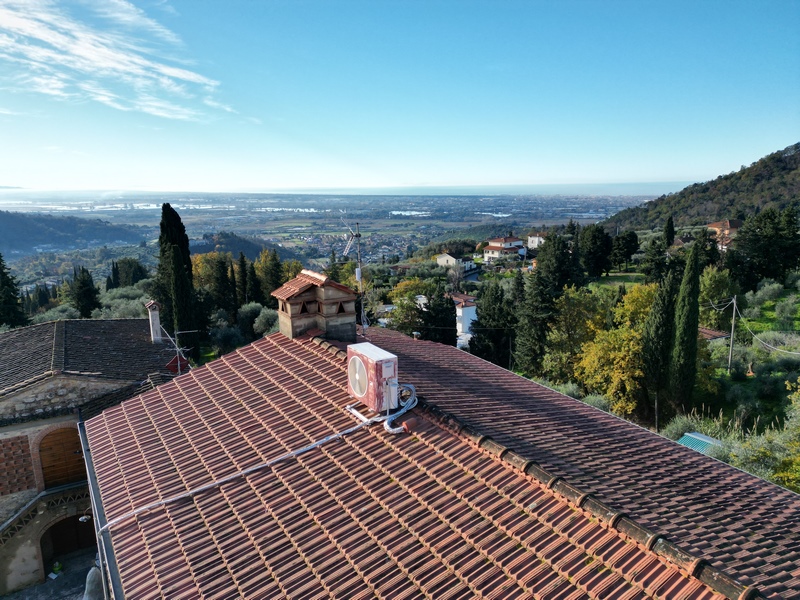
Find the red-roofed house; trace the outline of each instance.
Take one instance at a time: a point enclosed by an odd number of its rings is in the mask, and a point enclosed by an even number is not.
[[[526,252],[523,239],[511,236],[489,239],[487,244],[483,249],[484,259],[484,263],[490,263],[502,257],[510,257],[516,260],[525,256]]]

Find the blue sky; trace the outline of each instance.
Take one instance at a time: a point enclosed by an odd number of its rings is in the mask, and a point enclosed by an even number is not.
[[[800,0],[746,1],[633,1],[257,0],[0,0],[0,186],[73,190],[267,191],[301,189],[699,181],[717,177],[800,140]]]

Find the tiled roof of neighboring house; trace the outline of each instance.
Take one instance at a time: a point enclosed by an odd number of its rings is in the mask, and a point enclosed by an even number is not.
[[[290,340],[276,333],[105,412],[85,424],[120,577],[127,598],[427,598],[441,600],[452,598],[637,599],[650,597],[718,600],[743,596],[741,586],[667,542],[643,536],[637,525],[562,481],[542,481],[536,467],[431,408],[417,410],[413,434],[390,435],[379,425],[366,427],[302,454],[280,459],[285,454],[353,427],[358,422],[346,409],[346,358],[336,347],[308,336]],[[225,483],[126,517],[131,511],[231,476]],[[240,477],[237,472],[272,461],[271,465]]]
[[[677,443],[707,455],[709,448],[715,445],[721,445],[720,441],[716,439],[697,432],[685,433],[681,438],[677,440]]]
[[[303,292],[312,287],[332,287],[352,294],[353,290],[321,274],[308,270],[304,269],[300,274],[279,288],[272,292],[272,296],[280,300],[285,300],[298,294]]]
[[[699,335],[704,339],[710,341],[718,339],[730,338],[730,333],[728,333],[700,326],[698,329]]]
[[[455,303],[457,307],[468,307],[475,306],[476,297],[465,294],[459,293],[453,293],[449,295]]]
[[[483,250],[486,251],[496,251],[506,253],[518,253],[521,247],[508,247],[492,245],[486,245]]]
[[[0,334],[0,355],[2,362],[0,373],[0,397],[40,380],[61,372],[72,375],[81,375],[129,381],[140,381],[146,379],[150,373],[168,373],[165,367],[167,363],[175,354],[167,344],[152,344],[148,319],[110,319],[106,320],[66,320],[50,322],[15,329]]]
[[[707,224],[706,228],[710,229],[727,230],[735,230],[741,228],[744,223],[744,221],[740,219],[728,219]]]
[[[397,355],[401,378],[417,386],[425,400],[449,412],[501,444],[534,461],[554,476],[559,476],[622,511],[640,523],[749,584],[755,584],[770,598],[800,599],[800,495],[721,463],[644,429],[565,396],[459,350],[419,340],[412,341],[396,332],[371,327],[366,334],[370,341]]]
[[[505,237],[493,238],[487,241],[491,244],[493,243],[498,244],[508,243],[521,242],[524,241],[517,237],[512,236],[508,237],[509,236]]]

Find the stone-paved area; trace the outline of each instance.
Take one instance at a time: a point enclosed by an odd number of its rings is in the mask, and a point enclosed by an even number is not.
[[[0,597],[6,600],[82,600],[88,571],[95,564],[96,548],[90,548],[76,551],[56,558],[64,567],[61,575],[54,580],[48,579],[43,583],[9,594]]]

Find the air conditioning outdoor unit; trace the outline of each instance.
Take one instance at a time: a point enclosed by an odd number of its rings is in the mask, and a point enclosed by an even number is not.
[[[382,412],[398,408],[397,361],[397,356],[386,351],[370,343],[359,343],[350,345],[347,350],[348,371],[348,394],[375,412]]]

